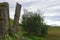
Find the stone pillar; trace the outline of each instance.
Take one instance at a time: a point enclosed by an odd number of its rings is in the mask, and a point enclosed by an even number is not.
[[[14,21],[13,25],[15,33],[17,33],[17,29],[19,28],[17,28],[19,24],[19,21],[21,9],[21,5],[17,3],[16,6],[15,12]]]
[[[1,29],[0,34],[2,36],[2,40],[6,40],[6,36],[9,25],[9,4],[4,2],[5,3],[0,3],[0,18],[1,16],[0,21],[0,31]]]

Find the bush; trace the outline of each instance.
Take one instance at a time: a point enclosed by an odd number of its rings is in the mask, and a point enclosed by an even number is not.
[[[29,12],[25,13],[22,17],[22,23],[23,27],[22,25],[24,32],[25,30],[26,34],[37,36],[45,36],[47,33],[47,26],[43,24],[43,20],[40,14],[35,13],[31,12]]]

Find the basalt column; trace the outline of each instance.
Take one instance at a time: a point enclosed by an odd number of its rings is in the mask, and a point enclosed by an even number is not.
[[[9,4],[4,2],[5,3],[0,3],[0,36],[3,38],[0,40],[6,40],[6,36],[9,25]]]

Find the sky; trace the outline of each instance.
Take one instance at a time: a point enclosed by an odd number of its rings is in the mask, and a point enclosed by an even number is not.
[[[10,19],[11,17],[13,20],[15,11],[16,3],[17,2],[22,5],[21,12],[21,16],[23,14],[23,10],[24,8],[28,10],[29,11],[37,11],[35,10],[40,9],[43,14],[44,20],[44,21],[46,24],[56,26],[54,25],[59,26],[60,26],[60,0],[0,0],[0,3],[4,2],[8,2],[9,4],[9,9],[10,13],[9,11],[10,15]]]

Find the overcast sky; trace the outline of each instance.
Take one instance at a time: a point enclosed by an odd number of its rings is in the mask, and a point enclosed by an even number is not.
[[[58,25],[59,27],[60,23],[60,0],[0,0],[0,2],[8,2],[9,3],[10,13],[10,18],[14,18],[15,9],[16,3],[17,2],[22,5],[21,15],[22,13],[23,15],[23,9],[25,8],[29,10],[30,11],[37,11],[35,10],[39,9],[45,14],[43,14],[45,22],[47,23],[45,24],[54,25]]]

